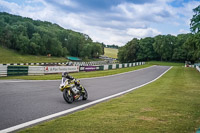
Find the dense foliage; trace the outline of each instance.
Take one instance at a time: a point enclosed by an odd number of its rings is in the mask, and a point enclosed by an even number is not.
[[[113,48],[118,49],[119,47],[120,46],[116,45],[112,44],[114,45],[106,45],[107,48]]]
[[[153,38],[149,37],[142,39],[139,40],[135,38],[130,41],[124,46],[119,49],[118,58],[120,62],[124,62],[143,61],[155,60],[168,61],[176,61],[183,62],[187,60],[191,61],[195,61],[199,60],[200,56],[200,33],[194,34],[188,33],[190,34],[179,34],[178,36],[166,35],[160,35],[156,36]]]
[[[80,57],[85,58],[92,58],[97,57],[103,53],[103,44],[97,42],[93,42],[91,38],[88,35],[72,31],[73,30],[67,30],[63,28],[56,24],[53,24],[49,22],[45,22],[37,20],[33,20],[29,18],[25,18],[18,16],[0,12],[0,45],[9,48],[14,49],[18,51],[23,54],[44,55],[50,54],[53,56],[64,56],[68,55]]]

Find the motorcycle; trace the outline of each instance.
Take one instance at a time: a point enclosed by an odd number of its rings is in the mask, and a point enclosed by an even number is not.
[[[74,101],[83,100],[87,100],[88,96],[88,94],[85,88],[81,85],[80,84],[80,80],[73,79],[73,80],[68,79],[63,77],[62,80],[62,81],[59,88],[62,93],[63,91],[63,97],[66,102],[70,104],[74,102]]]

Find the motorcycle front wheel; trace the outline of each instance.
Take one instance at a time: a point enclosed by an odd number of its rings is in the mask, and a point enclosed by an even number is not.
[[[88,96],[88,94],[85,88],[84,87],[83,99],[83,100],[87,100]]]
[[[66,102],[68,103],[72,103],[74,101],[73,96],[73,95],[70,90],[64,89],[63,93],[63,97]]]

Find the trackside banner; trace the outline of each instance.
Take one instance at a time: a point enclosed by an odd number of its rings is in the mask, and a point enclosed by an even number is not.
[[[100,69],[99,66],[80,66],[80,71],[95,71]]]
[[[66,72],[79,72],[79,66],[45,66],[44,74],[45,72],[45,74],[50,73],[61,73],[65,71]]]

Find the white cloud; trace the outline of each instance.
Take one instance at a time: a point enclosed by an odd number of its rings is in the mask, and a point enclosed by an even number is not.
[[[57,3],[58,3],[65,6],[76,7],[78,6],[76,3],[71,0],[63,0],[61,1],[57,1]]]
[[[137,29],[131,28],[127,30],[127,34],[135,37],[138,38],[151,37],[161,34],[161,32],[160,32],[156,29],[151,28],[141,29]]]
[[[119,15],[131,20],[138,21],[142,21],[147,23],[150,22],[162,22],[168,18],[169,18],[173,15],[169,6],[165,3],[161,5],[160,3],[147,3],[142,5],[127,3],[123,3],[115,7],[112,7],[113,12],[114,11],[118,11]]]
[[[21,7],[17,4],[13,2],[9,2],[2,0],[0,0],[0,7],[6,10],[7,10],[12,13],[16,13]]]

